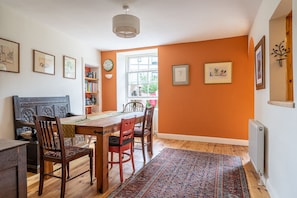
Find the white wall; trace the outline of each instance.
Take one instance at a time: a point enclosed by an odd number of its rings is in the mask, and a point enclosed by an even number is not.
[[[83,114],[83,79],[83,69],[82,65],[86,63],[93,65],[100,65],[100,51],[85,45],[79,41],[62,33],[48,27],[22,15],[9,8],[0,5],[0,37],[9,40],[20,43],[20,73],[13,73],[0,71],[0,138],[14,139],[13,114],[12,100],[11,96],[16,95],[25,97],[58,96],[70,95],[71,111],[77,114]],[[45,52],[55,56],[55,75],[49,75],[33,72],[33,49]],[[76,80],[63,78],[63,54],[75,58],[76,58]]]
[[[262,90],[255,90],[255,118],[261,122],[266,126],[265,139],[265,170],[265,176],[266,186],[272,198],[291,198],[296,197],[297,193],[296,183],[297,173],[296,169],[297,165],[297,157],[296,153],[297,149],[297,108],[289,108],[271,105],[266,102],[270,99],[269,90],[269,74],[270,54],[268,50],[270,46],[266,46],[266,69],[265,73],[266,77],[266,88]],[[278,4],[281,0],[263,0],[255,21],[251,30],[249,36],[253,38],[256,45],[264,34],[266,37],[266,45],[269,45],[269,20]],[[297,27],[297,1],[293,1],[293,53],[294,97],[296,101],[297,95],[297,69],[296,65],[297,61],[297,34],[296,35]]]

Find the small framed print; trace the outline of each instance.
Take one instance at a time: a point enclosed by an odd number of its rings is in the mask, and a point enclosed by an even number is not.
[[[172,68],[172,73],[173,85],[188,85],[189,83],[189,65],[185,65],[187,64],[183,65],[173,65]]]
[[[63,76],[64,78],[75,79],[76,77],[76,59],[68,56],[63,56]]]
[[[255,70],[256,90],[263,89],[265,88],[265,37],[264,35],[256,46],[255,49]]]
[[[217,63],[206,63],[204,66],[204,83],[207,84],[215,84],[228,83],[232,83],[232,62],[219,62]]]
[[[33,71],[35,72],[47,74],[54,75],[55,73],[55,56],[52,55],[47,53],[42,52],[37,50],[33,50]]]
[[[0,71],[11,72],[19,73],[20,63],[20,44],[12,41],[0,38]]]

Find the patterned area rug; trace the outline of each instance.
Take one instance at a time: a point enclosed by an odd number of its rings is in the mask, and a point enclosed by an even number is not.
[[[125,182],[109,195],[109,198],[120,197],[128,198],[145,197],[151,198],[156,197],[165,198],[169,197],[202,198],[248,198],[250,197],[244,169],[243,169],[240,157],[236,156],[223,155],[203,152],[165,148],[142,169],[133,176],[125,181]]]

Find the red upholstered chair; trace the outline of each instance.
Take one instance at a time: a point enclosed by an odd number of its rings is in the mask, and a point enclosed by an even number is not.
[[[114,163],[115,164],[119,164],[120,176],[120,181],[123,182],[123,169],[122,164],[131,160],[132,163],[133,173],[135,172],[134,158],[133,153],[134,132],[134,127],[136,119],[137,118],[130,118],[128,119],[122,119],[121,122],[120,132],[119,136],[110,136],[109,139],[109,152],[111,152],[111,159],[109,162],[111,165],[111,169]],[[113,161],[113,153],[118,153],[119,156],[118,161]]]
[[[62,128],[59,117],[38,116],[34,116],[34,121],[37,132],[37,137],[39,145],[40,161],[40,173],[39,190],[38,195],[42,195],[44,180],[45,176],[49,176],[59,178],[61,179],[61,187],[60,198],[64,197],[65,191],[66,182],[79,176],[87,172],[90,172],[90,184],[93,184],[92,180],[93,166],[93,148],[86,148],[71,146],[64,146],[64,136]],[[74,160],[88,155],[90,159],[90,165],[89,169],[73,177],[70,177],[69,172],[69,163]],[[47,173],[44,172],[44,162],[47,161],[61,164],[61,167],[56,169],[51,172]],[[62,169],[61,174],[62,175],[54,174],[54,172],[61,169]],[[67,171],[67,179],[66,176],[66,169]]]
[[[134,130],[134,137],[140,139],[141,147],[143,154],[144,163],[146,161],[145,154],[145,147],[146,145],[149,153],[153,154],[153,137],[152,126],[153,120],[154,108],[153,106],[151,107],[146,107],[144,114],[144,118],[141,127],[135,127]],[[136,141],[135,141],[136,143],[138,142]],[[137,149],[136,146],[135,149]],[[146,142],[145,140],[146,137]]]

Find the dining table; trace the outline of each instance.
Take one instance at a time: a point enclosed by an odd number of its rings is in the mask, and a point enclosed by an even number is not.
[[[96,136],[95,153],[95,174],[97,181],[97,192],[103,193],[107,191],[109,186],[108,169],[108,159],[109,141],[109,137],[111,134],[120,130],[121,122],[122,118],[129,118],[136,117],[136,123],[142,123],[144,116],[144,112],[123,112],[107,111],[105,112],[101,112],[84,115],[61,118],[61,122],[65,136],[72,136],[68,133],[72,133]]]

